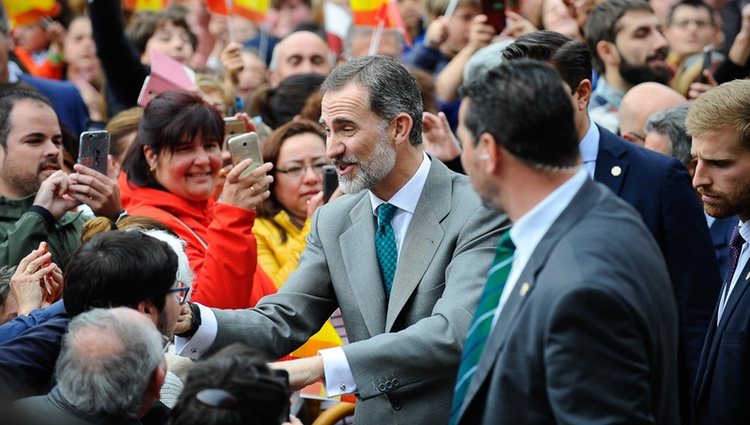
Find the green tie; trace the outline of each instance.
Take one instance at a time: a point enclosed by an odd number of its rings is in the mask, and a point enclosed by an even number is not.
[[[375,240],[377,256],[382,279],[385,286],[386,295],[389,296],[391,291],[393,280],[395,274],[398,256],[396,241],[393,229],[390,223],[391,219],[398,208],[393,205],[387,203],[383,203],[377,208],[378,224]]]
[[[486,285],[477,305],[464,345],[457,380],[455,387],[450,424],[456,424],[458,411],[461,406],[472,377],[476,370],[488,337],[492,329],[492,325],[502,292],[511,269],[515,247],[510,238],[509,230],[501,238],[496,249],[496,253],[493,265],[489,271]]]

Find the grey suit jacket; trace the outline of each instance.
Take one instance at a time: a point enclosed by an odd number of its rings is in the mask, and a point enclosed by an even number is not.
[[[522,272],[492,332],[460,411],[461,424],[679,424],[677,380],[677,313],[665,264],[657,245],[635,211],[603,186],[588,179],[539,244]]]
[[[319,209],[313,219],[305,250],[298,267],[277,294],[265,297],[254,309],[237,311],[216,311],[218,334],[213,349],[240,340],[275,356],[281,356],[295,349],[320,328],[336,307],[340,307],[350,342],[344,350],[358,388],[358,400],[355,416],[356,424],[427,424],[446,423],[449,417],[452,393],[464,338],[494,255],[494,248],[508,221],[504,215],[484,208],[466,177],[452,172],[434,158],[426,182],[403,242],[390,300],[386,299],[374,248],[376,222],[367,192],[342,197]]]

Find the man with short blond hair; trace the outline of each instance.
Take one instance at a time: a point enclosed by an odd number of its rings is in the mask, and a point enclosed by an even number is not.
[[[735,227],[730,243],[729,263],[717,308],[713,316],[699,363],[693,397],[695,413],[695,423],[699,425],[743,423],[750,418],[750,362],[747,355],[750,345],[746,335],[750,326],[750,263],[750,248],[746,241],[750,240],[750,164],[750,126],[747,121],[750,114],[750,80],[735,80],[710,90],[698,98],[690,107],[686,121],[688,132],[693,136],[692,153],[696,167],[692,183],[701,196],[706,213],[716,218],[724,218],[736,214],[740,220],[739,226]]]

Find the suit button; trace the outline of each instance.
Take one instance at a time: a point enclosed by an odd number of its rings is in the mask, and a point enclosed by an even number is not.
[[[401,410],[402,406],[402,404],[400,401],[394,400],[396,401],[392,401],[392,408],[395,410]]]
[[[385,392],[386,390],[386,385],[384,383],[380,383],[378,386],[379,391],[381,392]]]
[[[388,380],[385,385],[387,390],[391,390],[393,388],[393,384],[391,380]]]
[[[400,383],[399,384],[399,379],[397,378],[394,378],[392,381],[394,389],[395,388],[399,387]]]

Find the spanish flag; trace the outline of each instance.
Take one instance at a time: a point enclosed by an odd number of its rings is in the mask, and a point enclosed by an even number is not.
[[[145,11],[158,12],[166,8],[168,4],[168,0],[123,0],[123,8],[131,11],[138,12]]]
[[[33,24],[38,22],[45,18],[56,16],[60,13],[61,9],[60,4],[55,0],[1,0],[7,12],[11,27]]]
[[[383,28],[396,28],[401,30],[407,44],[412,44],[400,14],[396,0],[350,0],[350,6],[353,18],[353,25],[358,26],[378,26],[382,23]]]
[[[244,17],[254,22],[259,23],[264,21],[266,13],[269,8],[270,0],[206,0],[206,5],[211,12],[224,16],[235,15]]]

